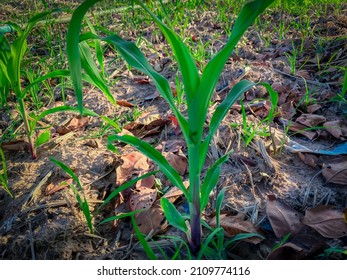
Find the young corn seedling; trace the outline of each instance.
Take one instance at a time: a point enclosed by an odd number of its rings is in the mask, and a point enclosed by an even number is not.
[[[67,70],[55,70],[35,79],[31,73],[30,84],[23,88],[21,82],[21,74],[24,72],[21,66],[27,47],[27,38],[29,34],[34,27],[36,23],[46,16],[59,10],[53,10],[36,14],[29,21],[23,32],[16,23],[11,23],[0,29],[0,105],[4,106],[11,89],[12,89],[16,97],[19,107],[19,111],[24,124],[25,132],[28,138],[29,148],[34,160],[37,157],[36,152],[36,148],[40,145],[49,140],[49,135],[45,134],[39,137],[34,141],[33,136],[38,120],[47,115],[52,113],[66,111],[76,111],[76,107],[62,106],[47,110],[36,117],[33,113],[28,113],[25,101],[27,94],[40,83],[52,78],[59,77],[69,77],[71,73]],[[87,73],[82,75],[82,79],[101,89],[113,104],[116,104],[107,86],[105,81],[98,71],[94,62],[91,58],[91,52],[89,47],[85,41],[80,45],[81,53],[81,61]],[[18,37],[10,45],[4,34],[13,30],[18,33]],[[96,115],[92,112],[83,110],[90,115]]]
[[[0,186],[2,186],[7,193],[12,197],[10,198],[14,198],[14,197],[10,190],[8,186],[7,169],[6,164],[6,160],[3,152],[1,148],[0,149],[0,154],[1,158],[2,168],[0,171]]]
[[[80,41],[98,38],[114,45],[120,54],[130,66],[137,68],[152,79],[158,91],[168,103],[178,121],[188,148],[189,180],[189,189],[187,190],[183,184],[183,180],[178,173],[159,152],[149,144],[135,137],[127,135],[123,136],[113,135],[108,138],[109,144],[117,140],[132,145],[153,161],[157,163],[160,169],[172,183],[182,191],[189,204],[189,226],[185,218],[168,199],[162,197],[161,202],[166,218],[170,224],[186,233],[192,255],[197,257],[201,248],[201,237],[202,226],[201,215],[208,203],[209,195],[217,183],[221,169],[221,164],[227,161],[229,154],[223,156],[210,166],[203,181],[201,174],[204,166],[210,143],[220,124],[232,105],[244,93],[257,84],[243,79],[235,85],[221,104],[217,107],[212,116],[206,136],[204,124],[205,124],[211,99],[224,66],[235,47],[249,26],[254,22],[255,18],[271,4],[273,0],[252,1],[246,4],[242,9],[236,21],[230,36],[224,47],[208,62],[201,75],[199,73],[192,55],[182,40],[171,28],[166,25],[143,4],[139,1],[135,1],[147,12],[158,26],[170,45],[181,73],[187,107],[187,117],[182,114],[176,105],[168,80],[155,71],[134,43],[124,40],[115,34],[102,38],[90,33],[80,35],[82,19],[89,8],[100,0],[87,0],[78,7],[72,17],[68,30],[67,49],[69,64],[79,108],[82,114],[83,107],[82,100],[82,89],[81,68],[79,47]],[[270,91],[271,87],[267,84],[260,83]]]

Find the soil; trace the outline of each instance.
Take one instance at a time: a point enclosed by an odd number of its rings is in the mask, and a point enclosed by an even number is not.
[[[240,103],[234,105],[220,127],[211,145],[206,167],[228,151],[233,150],[229,160],[222,167],[221,177],[204,214],[206,220],[213,220],[216,194],[223,188],[227,189],[221,212],[227,216],[244,215],[244,220],[250,221],[266,237],[261,243],[245,241],[237,242],[226,254],[229,259],[267,259],[275,245],[282,240],[273,232],[266,208],[268,201],[274,196],[277,200],[304,215],[305,210],[322,205],[329,205],[342,212],[347,206],[347,184],[329,183],[322,173],[322,168],[338,158],[345,162],[344,153],[333,156],[324,156],[320,154],[293,152],[291,143],[280,144],[273,139],[286,130],[283,120],[289,120],[287,114],[293,109],[292,121],[307,112],[308,105],[316,104],[320,106],[314,114],[322,116],[328,121],[340,120],[342,128],[346,126],[346,105],[332,100],[341,90],[343,73],[337,71],[336,66],[346,67],[347,58],[347,6],[343,6],[337,17],[312,15],[310,28],[317,30],[314,36],[301,41],[301,32],[290,28],[284,40],[271,33],[271,24],[268,28],[270,42],[266,42],[256,29],[251,28],[230,58],[217,86],[210,112],[223,100],[228,92],[225,88],[236,80],[238,76],[255,82],[262,81],[273,85],[280,97],[278,114],[271,125],[271,135],[262,136],[258,132],[249,145],[245,145],[242,114]],[[45,117],[40,125],[52,126],[51,140],[37,149],[37,159],[33,160],[28,150],[16,151],[5,150],[9,188],[16,199],[11,198],[4,190],[0,189],[0,259],[147,259],[146,255],[133,232],[130,220],[125,219],[117,223],[106,223],[98,225],[103,219],[114,215],[121,202],[116,198],[93,217],[97,232],[91,234],[88,230],[85,219],[72,189],[67,186],[49,193],[50,184],[69,179],[68,175],[51,161],[51,157],[63,162],[73,170],[80,180],[91,211],[95,211],[109,194],[118,187],[116,171],[125,161],[121,157],[135,150],[120,143],[116,144],[119,155],[107,149],[107,137],[112,131],[106,128],[100,119],[91,117],[85,125],[64,135],[59,134],[59,129],[77,115],[72,113],[60,113]],[[145,112],[158,114],[165,123],[156,132],[142,138],[154,146],[184,139],[171,122],[166,120],[173,114],[163,98],[155,95],[156,90],[152,82],[134,69],[130,70],[117,59],[110,72],[114,97],[119,101],[128,101],[116,107],[98,90],[89,86],[84,87],[84,106],[99,114],[117,120],[121,125],[128,124]],[[301,249],[291,249],[276,258],[293,258],[293,252],[306,252],[300,257],[310,259],[344,259],[345,255],[337,253],[326,255],[323,251],[329,248],[347,248],[347,237],[327,238],[308,227],[304,232],[289,240]],[[142,48],[153,66],[171,82],[175,82],[177,65],[166,52],[167,43],[153,31],[153,25],[143,30],[143,36],[152,42],[156,51],[152,51],[143,44]],[[228,39],[222,27],[213,22],[216,13],[211,10],[202,13],[203,18],[192,17],[186,31],[189,36],[195,36],[204,42],[214,39],[218,33],[218,41],[213,41],[209,48],[215,53]],[[345,133],[336,137],[321,127],[306,130],[315,133],[312,139],[293,131],[288,131],[289,139],[311,150],[330,150],[347,139]],[[247,123],[256,126],[269,113],[269,93],[260,86],[247,92],[243,98],[247,115]],[[151,236],[150,242],[158,256],[162,258],[158,243],[169,257],[175,250],[174,242],[165,236],[184,236],[168,225],[162,232]],[[5,132],[15,121],[18,134],[17,140],[26,140],[23,128],[20,124],[14,101],[9,101],[9,109],[0,111],[1,129]],[[288,71],[289,63],[284,53],[290,51],[294,46],[299,47],[302,41],[304,45],[304,52],[298,59],[302,66],[295,74]],[[63,104],[61,88],[56,87],[54,102],[48,102],[42,110]],[[10,17],[15,1],[1,5],[2,18]],[[319,66],[315,59],[319,38],[327,39],[321,45],[324,49]],[[77,102],[72,90],[66,90],[66,104],[75,106]],[[186,202],[182,196],[174,203],[181,212],[186,210]],[[110,48],[106,51],[106,65],[116,57],[114,50]],[[278,15],[270,14],[261,18],[275,24],[279,22]],[[164,187],[174,188],[160,173],[157,177]],[[308,155],[316,155],[314,167],[303,160]],[[119,34],[136,40],[136,34],[124,33]],[[307,90],[310,94],[308,104],[303,105]],[[29,44],[43,44],[30,37]],[[296,20],[294,16],[287,15],[286,22]],[[319,69],[325,65],[333,65],[324,72]],[[186,153],[186,145],[181,145],[182,154]],[[188,178],[186,171],[182,177]]]

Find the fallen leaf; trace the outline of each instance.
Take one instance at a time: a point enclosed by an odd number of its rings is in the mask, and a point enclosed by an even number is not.
[[[321,110],[321,105],[317,104],[312,104],[308,106],[307,105],[306,111],[307,109],[307,112],[311,114],[319,110],[320,108]]]
[[[123,127],[127,130],[128,130],[136,136],[136,137],[141,138],[158,133],[160,132],[162,127],[166,125],[170,122],[168,119],[164,119],[160,114],[153,112],[150,113],[146,112],[142,114],[141,114],[137,120],[128,124]]]
[[[134,76],[133,79],[135,83],[136,81],[136,83],[141,85],[144,84],[148,84],[149,82],[149,77],[147,76]]]
[[[326,118],[322,116],[314,114],[302,114],[301,116],[296,119],[296,122],[306,126],[309,127],[315,127],[322,123],[324,123],[326,120]]]
[[[298,152],[299,157],[305,164],[310,166],[311,167],[315,167],[317,166],[318,158],[317,156],[311,154]]]
[[[267,259],[270,260],[295,260],[302,259],[298,256],[300,256],[300,254],[303,250],[304,249],[300,247],[294,244],[295,243],[288,242],[273,251],[268,255]]]
[[[299,76],[305,79],[306,80],[311,80],[312,78],[310,74],[307,70],[299,70],[295,72],[296,76]]]
[[[174,203],[183,193],[182,191],[175,186],[173,186],[162,196],[166,198],[171,202]],[[183,184],[187,189],[189,186],[189,182],[188,180],[183,182]]]
[[[304,218],[302,220],[303,223],[313,228],[323,236],[329,238],[339,238],[347,236],[347,224],[345,221],[344,213],[333,209],[331,206],[327,206],[323,205],[318,207],[306,210]]]
[[[154,186],[155,182],[155,177],[156,176],[152,175],[150,176],[138,181],[135,186],[137,187],[135,188],[143,187],[148,188],[152,188]],[[139,176],[143,175],[144,174],[139,174]]]
[[[144,187],[136,187],[132,192],[129,198],[128,203],[128,204],[130,211],[133,211],[143,209],[148,209],[152,206],[156,199],[157,193],[157,189],[151,189]]]
[[[186,173],[188,165],[188,161],[186,157],[182,154],[175,154],[171,152],[164,152],[163,155],[174,169],[181,175],[183,176]]]
[[[64,135],[72,131],[74,131],[83,130],[89,122],[89,117],[87,116],[85,117],[76,117],[72,118],[68,124],[66,125],[59,126],[56,131],[61,135]]]
[[[116,169],[116,175],[117,177],[116,182],[117,186],[122,184],[129,179],[134,175],[142,173],[142,174],[149,170],[150,168],[150,160],[140,152],[135,151],[121,157],[122,162],[123,161],[122,165],[118,166]]]
[[[258,228],[251,222],[247,220],[245,220],[245,215],[242,213],[240,213],[235,216],[229,216],[225,214],[221,214],[220,217],[220,224],[221,226],[224,230],[227,235],[231,237],[236,235],[240,233],[256,233],[260,234],[260,232]],[[244,241],[247,241],[253,244],[257,244],[261,242],[261,239],[257,237],[251,237],[253,238],[244,239]],[[216,227],[216,218],[214,217],[209,223],[210,226],[215,227]]]
[[[325,130],[327,131],[333,136],[338,139],[340,139],[341,138],[343,134],[342,129],[342,122],[339,120],[335,121],[333,121],[325,122],[323,125]]]
[[[347,161],[342,161],[344,162],[333,163],[327,164],[323,163],[322,170],[322,174],[325,178],[328,184],[329,183],[330,183],[342,185],[347,185]]]
[[[46,187],[45,191],[45,195],[51,195],[56,192],[67,187],[74,182],[72,178],[70,178],[66,180],[60,180],[59,182],[51,183]]]
[[[275,196],[269,194],[268,199],[266,206],[266,213],[267,215],[276,237],[281,238],[285,236],[286,234],[290,233],[294,235],[298,234],[304,227],[300,220],[302,216],[301,214],[289,206],[277,200]]]
[[[293,118],[293,117],[296,113],[296,109],[295,109],[292,101],[288,102],[287,102],[279,106],[278,109],[281,116],[285,119],[289,120]]]
[[[136,223],[140,231],[145,235],[151,234],[151,236],[153,236],[159,233],[164,231],[167,228],[168,224],[164,214],[164,212],[158,200],[153,206],[152,208],[148,209],[137,214],[135,216]]]
[[[313,140],[317,135],[317,133],[311,130],[308,130],[308,127],[305,126],[295,122],[290,122],[289,125],[289,130],[295,132],[304,136],[311,140]]]
[[[116,103],[117,105],[125,107],[133,107],[135,106],[131,103],[125,100],[117,100]]]

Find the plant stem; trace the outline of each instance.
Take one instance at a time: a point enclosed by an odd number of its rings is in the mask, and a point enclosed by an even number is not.
[[[27,115],[24,101],[22,98],[18,98],[18,102],[20,107],[20,112],[22,115],[24,126],[28,139],[30,152],[31,152],[33,160],[34,159],[36,159],[37,155],[36,156],[36,151],[34,145],[31,134],[31,131]]]

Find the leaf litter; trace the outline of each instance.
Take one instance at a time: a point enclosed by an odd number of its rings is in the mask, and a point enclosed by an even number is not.
[[[346,121],[336,103],[330,101],[338,91],[339,72],[329,68],[324,72],[318,71],[316,47],[319,43],[316,38],[306,38],[304,52],[298,61],[306,61],[301,70],[292,73],[284,54],[299,45],[294,34],[283,40],[272,38],[267,48],[254,30],[245,35],[247,44],[238,48],[238,53],[231,56],[218,87],[222,89],[233,84],[240,73],[250,65],[245,77],[253,81],[269,81],[279,96],[279,106],[269,136],[263,137],[266,154],[252,143],[246,148],[242,141],[241,104],[235,104],[220,128],[214,149],[221,156],[228,150],[235,150],[229,161],[223,166],[218,188],[227,187],[222,209],[221,224],[229,237],[239,233],[260,233],[266,237],[265,241],[253,240],[256,244],[240,242],[234,246],[232,258],[268,259],[321,258],[320,254],[331,247],[346,248],[346,160],[342,156],[346,154]],[[40,159],[31,163],[22,140],[6,150],[6,158],[9,163],[9,183],[17,198],[13,201],[1,193],[0,223],[2,259],[34,258],[28,247],[28,223],[32,226],[35,248],[35,257],[41,259],[100,259],[104,258],[121,259],[132,243],[132,227],[127,219],[114,225],[106,224],[97,229],[103,241],[85,236],[86,226],[71,189],[63,183],[71,179],[46,161],[47,156],[55,156],[69,165],[77,174],[85,187],[85,193],[93,211],[110,192],[129,180],[155,169],[152,163],[143,155],[126,147],[116,146],[121,155],[117,156],[106,149],[105,138],[97,145],[89,145],[84,140],[97,132],[101,122],[95,119],[80,119],[66,113],[44,119],[48,124],[68,123],[58,127],[58,135],[53,135],[57,140],[66,133],[74,132],[73,137],[62,141],[51,149],[38,149]],[[188,178],[185,145],[180,139],[180,128],[166,104],[158,95],[149,79],[133,70],[125,69],[124,65],[117,65],[118,80],[113,86],[112,92],[116,92],[119,108],[115,109],[109,106],[106,99],[95,90],[86,91],[85,105],[96,112],[111,117],[116,116],[129,132],[154,144],[167,158],[184,179]],[[145,210],[135,215],[139,230],[154,239],[162,233],[177,236],[177,232],[168,225],[158,200],[162,196],[169,198],[183,214],[186,210],[181,191],[167,183],[162,174],[158,173],[140,181],[118,197],[95,218],[97,222],[110,216],[138,209]],[[212,11],[206,11],[196,19],[193,15],[186,31],[193,40],[213,41],[212,32],[221,32],[217,41],[208,47],[210,52],[222,46],[226,36],[219,25],[212,21],[217,15]],[[244,98],[247,115],[252,115],[251,122],[258,123],[269,114],[269,104],[266,92],[252,89]],[[165,52],[166,44],[158,38],[156,45],[156,53],[150,50],[148,56],[156,69],[167,77],[175,77],[174,65]],[[319,54],[320,63],[328,65],[330,54],[340,49],[330,63],[345,61],[343,40],[326,40],[324,48],[329,51]],[[212,195],[204,215],[214,226],[213,207],[217,191]],[[317,23],[328,36],[337,36],[343,33],[343,28],[337,33],[323,21]],[[25,212],[19,212],[27,194],[37,189],[36,199],[29,201]],[[42,176],[53,169],[54,175],[47,184],[41,185]],[[276,140],[272,133],[274,129],[289,132],[287,136]],[[289,232],[290,238],[275,250],[271,249]],[[66,97],[69,105],[76,104],[72,93]],[[220,102],[226,92],[216,93],[215,102]],[[306,85],[314,94],[306,100]],[[329,19],[332,26],[338,26],[336,19]],[[274,170],[268,170],[267,160],[274,166]],[[169,87],[176,88],[173,78]],[[135,116],[135,109],[141,111],[140,116]],[[153,30],[150,26],[146,32],[150,35]],[[134,117],[133,121],[127,121],[128,116]],[[113,53],[108,51],[111,61]],[[213,162],[212,151],[209,160]],[[337,254],[332,257],[342,258]],[[205,19],[201,24],[201,16]]]

